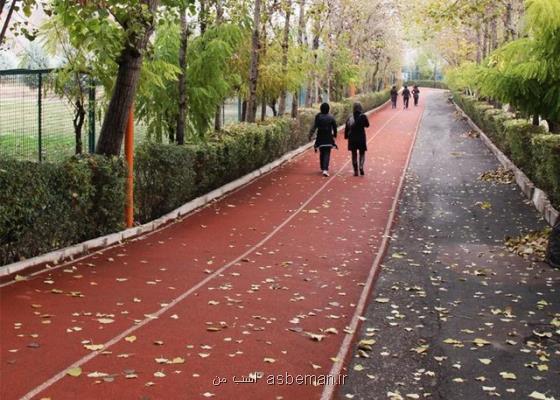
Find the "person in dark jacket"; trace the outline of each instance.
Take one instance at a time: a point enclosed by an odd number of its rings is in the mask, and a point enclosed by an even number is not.
[[[403,97],[404,109],[408,109],[411,93],[407,86],[405,84],[402,95]]]
[[[354,176],[358,176],[358,170],[361,175],[365,174],[364,169],[365,157],[365,153],[367,150],[366,130],[370,125],[368,117],[363,112],[363,106],[359,103],[354,103],[353,108],[353,115],[347,120],[345,128],[345,137],[348,141],[348,149],[352,154],[352,161],[354,172]]]
[[[323,103],[320,107],[320,113],[316,115],[314,123],[309,134],[310,139],[316,131],[317,134],[314,146],[315,151],[319,150],[320,154],[320,166],[323,176],[328,177],[329,175],[330,154],[333,147],[337,148],[336,141],[335,141],[337,134],[337,126],[335,118],[329,113],[330,107],[328,103]]]
[[[393,86],[390,93],[391,96],[392,108],[395,109],[397,108],[398,92],[396,86]]]
[[[417,106],[418,106],[420,90],[419,91],[418,85],[414,85],[412,92],[414,100],[414,105]]]

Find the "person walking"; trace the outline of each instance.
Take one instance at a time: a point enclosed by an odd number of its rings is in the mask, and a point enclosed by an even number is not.
[[[320,107],[320,113],[316,115],[313,125],[309,133],[309,139],[317,132],[314,148],[316,153],[319,149],[320,157],[320,166],[323,176],[328,177],[331,151],[333,147],[337,148],[336,142],[337,130],[338,130],[335,118],[330,113],[330,107],[328,103],[323,103]]]
[[[414,105],[417,106],[418,106],[419,101],[419,97],[420,91],[418,87],[418,85],[414,85],[412,92],[414,100]]]
[[[370,125],[368,117],[363,112],[363,106],[359,103],[354,103],[353,108],[353,115],[348,118],[345,127],[345,137],[348,141],[348,149],[352,154],[352,163],[354,171],[354,176],[358,176],[358,171],[363,177],[364,173],[365,153],[367,150],[366,130]]]
[[[393,86],[390,93],[391,96],[392,108],[395,109],[397,108],[398,92],[397,87],[395,86]]]
[[[408,109],[411,93],[407,86],[405,85],[402,93],[403,99],[404,109]]]

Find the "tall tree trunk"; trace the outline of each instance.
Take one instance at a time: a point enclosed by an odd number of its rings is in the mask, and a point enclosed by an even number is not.
[[[261,12],[262,0],[255,0],[254,7],[252,40],[251,57],[249,76],[249,95],[247,107],[247,122],[253,123],[256,121],[257,105],[257,95],[258,75],[260,40],[260,30]]]
[[[75,154],[82,154],[83,152],[82,130],[85,119],[86,111],[81,101],[77,101],[76,106],[75,115],[73,120],[73,124],[75,136]]]
[[[477,37],[476,57],[476,61],[478,65],[482,63],[482,50],[483,44],[481,28],[477,27],[476,31]]]
[[[507,1],[506,8],[504,18],[504,42],[508,42],[513,40],[515,33],[513,27],[513,5],[511,1]]]
[[[319,95],[318,90],[319,85],[318,80],[317,72],[318,56],[318,51],[320,43],[321,22],[319,18],[317,18],[315,23],[314,30],[314,34],[312,42],[313,61],[313,65],[312,80],[308,86],[306,102],[306,107],[311,107],[313,104],[318,102]]]
[[[215,115],[214,130],[217,132],[221,130],[223,125],[224,121],[222,121],[222,105],[217,105]],[[222,0],[215,0],[214,2],[216,9],[216,25],[219,26],[222,24],[223,20],[224,12],[222,4]]]
[[[264,121],[266,117],[267,106],[267,102],[265,98],[263,96],[263,99],[261,101],[261,118],[260,116],[261,121]]]
[[[490,52],[492,52],[498,48],[498,27],[497,20],[496,18],[492,18],[490,26]]]
[[[242,105],[241,121],[244,122],[248,121],[247,120],[247,107],[248,103],[247,100],[243,100]]]
[[[300,0],[299,5],[299,12],[298,35],[298,47],[303,48],[304,41],[305,21],[305,0]],[[292,104],[291,114],[292,118],[296,118],[298,113],[299,103],[299,90],[295,90],[293,95]],[[300,65],[303,61],[300,56],[299,61]]]
[[[184,145],[186,120],[187,106],[186,81],[187,63],[186,57],[187,53],[189,31],[188,30],[188,24],[186,15],[187,11],[186,9],[182,9],[180,18],[181,34],[180,40],[179,59],[180,73],[178,81],[178,92],[179,96],[178,109],[176,133],[176,139],[178,145]]]
[[[292,0],[286,0],[285,5],[285,21],[283,34],[282,51],[282,61],[281,59],[282,71],[283,77],[286,77],[288,64],[289,40],[290,26],[290,22],[292,11]],[[287,90],[285,87],[281,92],[279,103],[278,112],[280,116],[284,115],[286,110]]]
[[[483,41],[483,59],[484,59],[488,56],[489,52],[489,41],[490,43],[489,36],[489,23],[485,22],[484,26]]]
[[[154,30],[154,19],[149,19],[144,22],[144,29],[139,32],[128,32],[132,36],[122,50],[117,62],[118,66],[118,70],[112,96],[107,109],[101,130],[96,150],[96,154],[113,155],[119,155],[121,150],[122,143],[128,119],[129,113],[134,101],[139,81],[144,52],[151,36]],[[141,4],[147,5],[147,11],[153,15],[159,4],[159,0],[141,0]]]
[[[0,33],[0,44],[2,44],[5,38],[6,33],[13,13],[19,0],[13,0],[8,11],[8,13],[5,20]],[[4,7],[4,3],[0,9],[0,15]]]

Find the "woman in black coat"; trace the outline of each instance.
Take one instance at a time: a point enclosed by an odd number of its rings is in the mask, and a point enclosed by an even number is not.
[[[348,150],[352,152],[352,161],[354,172],[354,176],[358,176],[358,170],[361,175],[364,175],[365,152],[367,151],[367,144],[366,133],[365,131],[370,125],[368,117],[363,112],[363,106],[359,103],[355,103],[353,106],[353,115],[347,120],[345,130],[345,137],[348,141]]]
[[[316,115],[314,123],[309,133],[310,139],[316,130],[317,132],[316,140],[314,145],[315,151],[319,150],[320,154],[320,166],[323,176],[328,177],[329,173],[330,154],[333,147],[337,147],[335,141],[338,129],[335,118],[329,114],[330,108],[329,104],[323,103],[320,107],[320,113]]]

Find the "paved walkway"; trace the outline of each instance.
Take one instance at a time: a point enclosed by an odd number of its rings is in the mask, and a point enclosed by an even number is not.
[[[454,109],[441,93],[432,93],[427,100],[427,106],[409,170],[393,239],[358,337],[362,341],[362,351],[355,345],[348,379],[341,392],[341,398],[368,399],[393,399],[474,400],[498,397],[505,399],[560,399],[560,272],[544,264],[530,262],[508,252],[504,245],[504,239],[544,228],[544,223],[514,184],[506,185],[478,180],[480,174],[498,167],[496,159],[477,138],[468,135],[469,126],[453,117]]]
[[[370,290],[395,211],[396,200],[424,106],[405,111],[386,108],[373,115],[365,177],[353,177],[346,150],[333,153],[334,176],[328,179],[319,176],[317,155],[310,152],[248,186],[173,225],[148,236],[11,284],[1,287],[1,399],[25,398],[74,399],[317,399],[332,396],[333,382],[324,386],[326,374],[337,379]],[[259,377],[256,383],[233,383],[237,379]],[[309,375],[317,377],[314,385]]]

